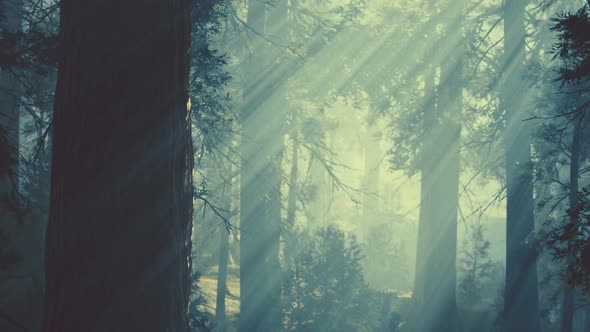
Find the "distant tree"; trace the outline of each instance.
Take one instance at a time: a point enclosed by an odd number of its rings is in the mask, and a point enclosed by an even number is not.
[[[342,232],[334,226],[319,229],[313,234],[301,234],[298,239],[301,249],[298,255],[294,257],[294,262],[285,273],[289,281],[283,291],[291,302],[285,303],[286,329],[290,331],[358,331],[362,329],[370,330],[377,322],[371,319],[370,311],[378,311],[374,307],[370,308],[371,297],[363,277],[361,264],[362,250],[355,237]]]
[[[397,232],[394,223],[390,223],[373,226],[369,229],[363,245],[365,256],[363,260],[364,273],[370,286],[375,289],[397,291],[402,292],[411,290],[410,275],[410,266],[403,241],[394,239],[401,234]]]
[[[46,332],[102,331],[189,331],[188,303],[191,290],[190,235],[192,212],[192,155],[188,89],[191,7],[188,0],[97,1],[61,1],[61,20],[59,70],[54,113],[50,215],[47,229],[45,315],[42,330]]]
[[[22,96],[19,76],[15,70],[14,66],[9,66],[10,61],[6,59],[0,59],[4,65],[0,67],[0,213],[3,219],[21,219],[20,195],[18,174],[20,162],[19,152],[20,144],[20,100]],[[16,54],[19,50],[18,43],[22,32],[23,14],[24,9],[22,0],[5,0],[0,3],[0,41],[2,41],[3,50],[10,50]]]
[[[48,211],[49,187],[49,127],[55,82],[56,55],[58,23],[54,20],[58,15],[58,8],[52,0],[33,3],[21,0],[0,0],[0,217],[1,265],[6,268],[0,274],[1,297],[6,299],[0,309],[0,313],[15,317],[26,329],[39,330],[42,312],[43,280],[43,240]],[[0,317],[0,329],[5,328],[4,320]],[[13,293],[12,289],[21,289]]]
[[[460,261],[460,273],[461,277],[458,283],[458,301],[464,308],[473,308],[482,304],[485,293],[489,293],[489,288],[493,288],[494,284],[493,276],[499,265],[491,259],[489,251],[491,243],[485,236],[485,225],[478,221],[477,223],[470,225],[468,231]]]

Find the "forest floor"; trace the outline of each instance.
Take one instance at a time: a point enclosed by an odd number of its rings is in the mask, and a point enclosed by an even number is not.
[[[239,313],[239,300],[240,292],[238,270],[237,266],[228,268],[226,302],[226,313],[230,321],[234,321]],[[216,303],[217,281],[217,269],[216,267],[209,270],[201,276],[199,284],[206,301],[206,306],[207,310],[211,315],[215,315]]]

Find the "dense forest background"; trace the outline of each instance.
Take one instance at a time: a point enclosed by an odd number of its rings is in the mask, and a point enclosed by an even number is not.
[[[498,331],[590,332],[590,69],[590,2],[579,0],[49,0],[0,0],[0,331],[80,332],[85,331]]]

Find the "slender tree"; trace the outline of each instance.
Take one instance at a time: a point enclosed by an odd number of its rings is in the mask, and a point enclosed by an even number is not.
[[[578,205],[579,179],[580,157],[581,121],[574,121],[572,139],[570,147],[569,188],[569,205],[572,210],[569,222],[571,228],[576,227],[576,214],[574,211]],[[567,280],[566,286],[563,292],[563,296],[561,306],[561,332],[573,332],[575,308],[575,283],[571,277],[572,280]],[[566,259],[568,264],[574,264],[576,258],[569,255]],[[570,270],[569,266],[565,269]]]
[[[278,1],[271,6],[260,0],[249,0],[247,19],[249,35],[254,52],[245,64],[245,82],[242,109],[240,116],[241,130],[240,217],[240,311],[238,330],[242,332],[259,331],[278,331],[282,323],[280,306],[281,286],[281,272],[279,259],[280,245],[281,207],[280,187],[282,174],[280,168],[284,134],[284,113],[279,102],[280,87],[286,82],[286,67],[279,64],[281,59],[273,55],[266,42],[279,26],[287,17],[286,1]]]
[[[0,70],[0,213],[7,215],[13,215],[18,214],[18,203],[19,181],[17,176],[19,167],[19,130],[20,126],[19,99],[19,84],[15,67],[9,66],[3,66]],[[22,29],[22,19],[23,5],[22,0],[2,0],[0,4],[0,29],[3,39],[17,43],[19,33]],[[12,49],[16,50],[18,45],[12,45]],[[2,45],[11,45],[7,41]]]
[[[427,258],[433,250],[429,247],[433,244],[427,222],[431,219],[427,216],[430,210],[429,204],[430,200],[429,195],[429,190],[432,186],[432,183],[430,174],[433,174],[432,165],[433,160],[429,157],[433,148],[434,141],[430,135],[433,125],[436,104],[435,69],[431,66],[425,73],[424,82],[423,127],[423,131],[422,154],[420,168],[421,174],[420,203],[417,242],[415,274],[413,293],[413,299],[417,304],[426,301],[424,291],[426,274]]]
[[[527,113],[524,108],[526,94],[521,91],[526,86],[523,75],[523,66],[526,59],[525,46],[525,8],[528,0],[513,0],[504,2],[504,58],[502,71],[503,79],[501,89],[501,109],[506,113],[505,148],[506,180],[506,202],[507,206],[506,219],[506,278],[504,296],[504,331],[540,331],[539,314],[538,286],[535,254],[527,239],[534,230],[534,206],[532,180],[531,141],[529,124],[524,121]]]
[[[375,124],[375,119],[368,119],[367,130],[365,135],[363,144],[365,149],[364,154],[364,167],[363,184],[362,186],[365,191],[363,198],[363,215],[367,217],[375,216],[377,214],[379,207],[379,200],[378,202],[379,192],[380,170],[381,152],[380,148],[381,134],[378,130],[372,128]]]
[[[219,246],[218,269],[217,287],[216,296],[216,307],[215,314],[217,325],[219,331],[226,331],[228,323],[226,311],[227,280],[229,257],[229,243],[230,229],[227,227],[221,227],[219,230]],[[232,203],[234,191],[233,181],[230,174],[230,178],[224,186],[223,191],[224,210],[227,216],[227,221],[231,221],[232,215]],[[231,160],[228,164],[228,173],[233,175],[231,164]]]
[[[418,234],[418,256],[415,291],[418,310],[414,322],[416,331],[456,331],[458,327],[456,296],[457,217],[459,200],[459,176],[461,125],[461,119],[463,107],[463,80],[462,73],[464,52],[463,15],[463,1],[451,1],[445,11],[450,18],[444,32],[442,45],[446,45],[449,54],[440,65],[440,82],[438,88],[433,86],[435,75],[431,69],[426,75],[425,87],[424,134],[422,157],[421,213]]]
[[[103,331],[188,331],[187,307],[190,290],[190,232],[192,216],[192,158],[190,115],[187,110],[191,4],[189,0],[91,0],[81,1],[63,0],[61,4],[61,21],[59,67],[54,114],[51,197],[46,249],[46,289],[43,332]]]

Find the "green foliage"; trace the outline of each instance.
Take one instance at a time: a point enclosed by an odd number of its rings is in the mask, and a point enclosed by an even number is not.
[[[189,302],[189,321],[191,332],[205,332],[212,331],[214,318],[206,309],[207,302],[202,293],[199,283],[201,274],[198,272],[193,272],[191,279],[191,294]]]
[[[489,253],[490,245],[490,241],[485,238],[485,226],[479,222],[471,226],[470,224],[464,248],[462,252],[459,266],[462,277],[457,286],[458,300],[464,307],[469,308],[483,304],[484,296],[490,295],[490,291],[498,287],[495,277],[499,275],[501,279],[500,264],[492,260]]]
[[[558,33],[558,43],[554,46],[555,56],[561,58],[564,62],[564,66],[558,70],[561,81],[573,83],[579,83],[587,80],[590,76],[590,5],[586,5],[577,12],[573,13],[563,14],[554,19],[555,24],[552,29]]]
[[[290,331],[356,331],[375,330],[377,322],[370,314],[380,311],[375,310],[375,298],[368,289],[362,273],[361,260],[363,256],[361,248],[355,237],[345,233],[333,226],[329,226],[318,230],[313,234],[300,234],[298,241],[301,249],[286,268],[283,293],[285,304],[286,329]]]
[[[542,232],[540,236],[553,258],[558,262],[566,262],[562,275],[564,283],[577,286],[590,295],[590,248],[588,244],[590,231],[590,188],[586,187],[575,193],[571,192],[573,188],[561,181],[559,172],[561,168],[570,167],[574,148],[578,150],[579,165],[581,168],[576,175],[581,180],[589,169],[583,167],[590,153],[590,145],[587,138],[590,122],[587,116],[588,105],[590,104],[588,83],[590,78],[590,3],[573,13],[563,13],[553,19],[552,30],[557,33],[557,41],[553,47],[554,60],[559,60],[555,82],[560,83],[559,88],[553,84],[553,91],[543,101],[551,106],[538,137],[544,143],[539,163],[540,173],[559,185],[560,189],[552,200],[543,201],[542,205],[551,204],[551,212],[558,211],[561,215],[555,216],[551,228]],[[575,201],[570,201],[567,207],[562,203],[569,197],[576,197]],[[579,130],[579,143],[574,140],[575,130]]]
[[[195,147],[199,150],[196,156],[201,157],[204,152],[219,148],[222,143],[233,133],[232,125],[237,113],[229,107],[229,97],[225,92],[225,88],[231,78],[226,69],[227,58],[216,46],[216,38],[220,33],[223,27],[223,22],[227,15],[226,1],[220,0],[204,1],[194,0],[192,14],[192,29],[190,83],[189,91],[191,100],[191,108],[193,124],[196,129],[195,136]]]
[[[590,294],[590,190],[590,186],[582,189],[579,194],[580,198],[575,206],[570,207],[567,211],[567,215],[561,223],[548,234],[547,238],[549,247],[553,256],[558,260],[565,261],[573,257],[573,264],[568,264],[564,274],[564,280],[567,284],[579,286],[586,294]]]

